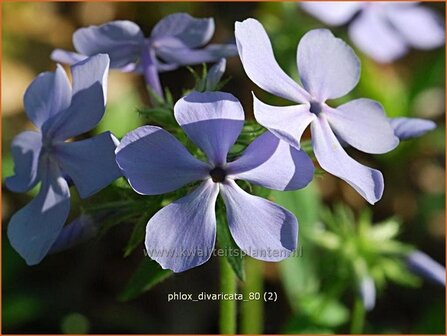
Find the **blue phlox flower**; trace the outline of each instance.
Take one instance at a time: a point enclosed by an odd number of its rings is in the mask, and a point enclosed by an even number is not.
[[[109,131],[85,140],[67,142],[66,140],[84,133],[94,128],[104,115],[106,99],[106,83],[109,66],[109,56],[100,54],[80,62],[72,67],[73,87],[69,83],[66,73],[59,64],[56,71],[41,73],[28,87],[24,96],[25,112],[39,131],[25,131],[14,138],[12,145],[12,154],[15,164],[14,175],[5,179],[5,186],[13,192],[26,192],[41,182],[39,193],[30,203],[13,215],[8,226],[8,236],[12,246],[25,260],[30,266],[39,263],[45,256],[61,232],[70,210],[70,194],[68,181],[73,181],[81,197],[85,198],[99,191],[121,175],[114,158],[114,150],[119,142]]]
[[[125,72],[133,71],[144,74],[147,83],[159,96],[163,95],[158,73],[173,70],[180,66],[219,61],[222,58],[237,55],[236,45],[232,44],[210,44],[204,47],[210,40],[214,33],[215,26],[213,18],[196,19],[185,13],[176,13],[167,16],[156,24],[149,37],[145,38],[139,26],[130,21],[114,21],[98,26],[92,26],[77,30],[73,36],[73,43],[77,53],[56,49],[52,54],[52,59],[59,62],[72,64],[86,57],[99,53],[109,53],[112,68],[120,69]]]
[[[222,195],[225,204],[229,229],[237,245],[251,257],[268,261],[278,261],[288,257],[297,247],[298,223],[293,214],[272,202],[257,196],[250,195],[234,182],[240,179],[272,189],[283,190],[293,190],[305,187],[312,179],[314,171],[312,162],[305,152],[295,149],[269,132],[263,134],[253,141],[239,158],[227,163],[227,154],[241,132],[244,122],[244,111],[238,100],[230,94],[221,92],[194,92],[176,102],[174,109],[176,120],[192,142],[206,154],[208,163],[194,158],[175,137],[161,128],[154,126],[143,126],[126,135],[116,150],[116,160],[134,190],[143,195],[153,195],[167,193],[196,181],[201,182],[190,194],[171,203],[155,214],[148,222],[145,243],[148,254],[164,268],[179,272],[201,265],[209,259],[213,251],[216,237],[216,224],[215,205],[218,194]]]

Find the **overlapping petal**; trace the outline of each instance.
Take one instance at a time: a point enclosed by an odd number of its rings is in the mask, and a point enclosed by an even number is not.
[[[390,119],[390,123],[393,129],[396,136],[401,140],[417,137],[421,136],[430,131],[436,128],[436,123],[432,122],[434,121],[418,118],[411,118],[399,117]]]
[[[215,204],[219,190],[218,185],[207,179],[196,189],[188,195],[170,204],[159,211],[149,220],[146,231],[146,235],[145,246],[149,256],[156,261],[165,269],[170,269],[176,272],[181,272],[200,265],[206,262],[210,257],[214,248],[216,232]]]
[[[291,101],[303,103],[308,100],[309,94],[304,90],[280,68],[274,56],[272,46],[268,36],[261,23],[254,19],[248,19],[242,22],[236,22],[235,27],[235,35],[240,58],[245,71],[248,77],[261,88],[268,92]]]
[[[194,92],[179,100],[174,107],[175,118],[188,136],[207,156],[210,162],[215,166],[222,166],[226,163],[226,159],[228,152],[233,144],[234,144],[242,129],[244,121],[244,111],[239,101],[231,94],[220,92]]]
[[[316,158],[323,169],[347,182],[370,203],[373,204],[379,200],[383,193],[384,186],[383,177],[380,171],[367,167],[359,163],[348,156],[340,144],[338,140],[332,131],[327,120],[324,117],[320,117],[312,122],[311,126],[313,147]]]
[[[6,178],[5,183],[6,187],[12,191],[17,192],[24,192],[29,190],[37,184],[38,180],[38,173],[39,159],[42,146],[42,138],[40,133],[31,131],[25,131],[16,136],[13,141],[11,150],[14,163],[14,175]]]
[[[266,132],[253,141],[247,148],[239,159],[229,164],[227,170],[230,178],[240,179],[272,189],[281,190],[294,190],[303,188],[312,180],[314,172],[314,167],[312,161],[305,152],[296,149],[292,147],[287,143],[279,139],[270,132]]]
[[[254,114],[257,122],[268,129],[271,132],[279,138],[287,142],[292,146],[299,149],[301,137],[307,127],[316,116],[309,111],[309,107],[307,104],[288,106],[273,106],[266,104],[261,101],[253,94],[253,100]]]
[[[118,141],[109,131],[85,140],[73,142],[67,142],[55,145],[54,152],[62,168],[63,173],[68,175],[73,181],[81,197],[85,198],[99,191],[121,176],[121,172],[115,160],[115,151]]]
[[[391,23],[411,46],[421,49],[430,49],[441,46],[445,43],[445,29],[442,22],[442,18],[434,11],[428,8],[420,6],[411,6],[401,7],[396,7],[392,10],[387,11],[387,16]]]
[[[335,133],[352,146],[364,152],[375,154],[379,154],[388,152],[396,147],[399,142],[386,116],[382,106],[378,102],[368,99],[355,99],[334,109],[326,106],[326,116],[331,126]]]
[[[356,12],[362,8],[365,4],[361,2],[357,1],[345,1],[341,2],[325,1],[308,1],[300,3],[301,7],[313,16],[317,18],[323,22],[327,24],[336,26],[345,24],[353,17]]]
[[[60,139],[65,139],[82,134],[94,128],[101,119],[104,113],[106,100],[107,88],[107,78],[109,67],[109,57],[105,54],[98,54],[72,66],[73,86],[73,97],[70,106],[63,112],[52,118],[50,123],[44,127],[43,132],[53,138]]]
[[[61,49],[56,49],[51,53],[50,57],[53,61],[62,63],[72,65],[81,61],[85,60],[88,56],[80,54],[81,53],[72,52]]]
[[[151,33],[151,38],[156,39],[160,39],[164,37],[175,37],[187,46],[191,48],[195,48],[203,45],[209,42],[214,32],[215,27],[213,18],[205,18],[201,19],[195,18],[186,13],[175,13],[165,17],[156,24]]]
[[[178,140],[170,134],[159,127],[153,126],[143,126],[127,134],[122,140],[116,151],[116,160],[124,175],[128,180],[133,189],[140,194],[150,195],[161,194],[173,191],[189,183],[205,178],[208,174],[210,167],[206,164],[194,158]]]
[[[371,8],[362,12],[357,18],[349,27],[349,34],[356,46],[375,60],[384,63],[390,62],[404,55],[408,49],[405,42],[395,29],[394,30],[386,20],[385,16],[375,9]]]
[[[36,127],[41,128],[46,121],[67,108],[70,104],[72,92],[68,79],[65,72],[62,67],[58,65],[55,72],[45,72],[36,77],[26,90],[24,97],[24,102],[25,110],[29,118],[34,124]]]
[[[34,265],[39,263],[46,255],[57,238],[67,218],[70,209],[69,190],[67,183],[58,168],[53,164],[46,163],[43,172],[41,189],[39,193],[30,203],[13,215],[8,226],[8,237],[12,246],[25,260],[28,265]]]
[[[246,253],[254,258],[266,261],[279,261],[288,257],[297,248],[298,230],[298,223],[294,215],[285,209],[274,203],[259,197],[248,194],[243,190],[232,180],[228,180],[228,182],[220,185],[227,212],[227,217],[230,231],[237,245]]]
[[[73,43],[77,51],[84,55],[91,56],[102,53],[108,54],[110,58],[110,66],[113,68],[120,68],[129,64],[136,62],[140,55],[141,49],[144,43],[144,36],[138,25],[130,21],[114,21],[98,26],[92,26],[85,28],[78,29],[73,36]]]
[[[317,101],[321,102],[327,99],[331,99],[340,97],[348,93],[355,87],[359,80],[360,76],[360,63],[352,48],[340,39],[335,37],[328,29],[315,29],[307,33],[301,38],[297,50],[297,61],[300,77],[304,87]]]

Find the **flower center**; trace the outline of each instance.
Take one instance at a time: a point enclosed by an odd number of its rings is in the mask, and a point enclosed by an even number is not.
[[[218,183],[223,182],[225,179],[226,175],[227,175],[225,170],[223,168],[219,167],[216,167],[212,169],[209,173],[213,181],[213,182]]]
[[[316,115],[320,114],[322,110],[322,104],[319,102],[315,101],[311,101],[310,104],[310,112]]]

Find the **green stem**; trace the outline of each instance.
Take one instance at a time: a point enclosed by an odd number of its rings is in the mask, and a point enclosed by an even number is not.
[[[355,300],[352,314],[351,329],[351,334],[362,334],[365,320],[365,309],[363,303],[361,299],[357,297]]]
[[[262,334],[263,332],[263,277],[262,270],[263,272],[263,263],[247,256],[245,259],[246,280],[243,287],[243,296],[245,301],[242,302],[241,311],[241,334]],[[259,300],[253,299],[256,294],[254,293],[259,293],[260,297]]]
[[[220,316],[219,325],[221,334],[236,334],[236,300],[222,300],[220,303]],[[220,289],[223,294],[235,294],[237,290],[237,285],[236,276],[233,271],[230,265],[225,257],[221,256],[220,258]]]

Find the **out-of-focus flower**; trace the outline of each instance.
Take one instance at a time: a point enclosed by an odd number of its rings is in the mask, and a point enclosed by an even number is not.
[[[445,267],[440,264],[434,260],[426,254],[420,251],[414,251],[409,254],[407,258],[407,264],[409,269],[416,274],[435,282],[441,285],[445,286],[446,278],[446,272]]]
[[[45,256],[59,235],[67,218],[70,207],[70,196],[68,180],[73,181],[81,197],[85,198],[99,191],[121,175],[114,159],[114,151],[118,141],[109,131],[88,139],[74,142],[64,142],[69,138],[82,134],[92,129],[101,119],[105,111],[106,95],[106,83],[109,66],[109,56],[100,54],[72,66],[73,86],[71,87],[63,68],[59,65],[54,73],[46,72],[39,75],[29,86],[24,97],[25,112],[39,131],[26,131],[16,136],[12,144],[12,154],[15,164],[14,175],[5,179],[6,188],[16,192],[27,192],[40,181],[41,185],[39,193],[30,203],[13,215],[8,227],[8,236],[13,247],[25,260],[30,266],[39,263]]]
[[[360,281],[359,288],[360,296],[362,300],[364,306],[367,311],[371,311],[375,306],[376,300],[376,290],[374,280],[370,277],[366,276]]]
[[[276,62],[270,41],[263,27],[257,20],[249,19],[242,22],[236,22],[235,34],[240,57],[248,77],[260,87],[268,92],[299,104],[283,107],[266,105],[254,96],[254,112],[256,120],[276,136],[298,149],[300,148],[300,139],[305,129],[311,124],[312,142],[315,156],[323,169],[347,182],[372,205],[381,198],[384,187],[383,177],[380,171],[365,166],[350,158],[342,147],[337,137],[361,151],[374,154],[385,153],[395,148],[399,141],[395,135],[381,105],[373,100],[365,99],[357,99],[335,108],[328,106],[325,101],[343,96],[353,89],[358,82],[360,74],[360,63],[352,49],[340,39],[334,37],[330,31],[325,29],[313,30],[304,35],[298,45],[297,56],[298,69],[304,88],[286,75]]]
[[[442,17],[429,8],[419,6],[417,2],[367,2],[357,1],[335,2],[317,1],[319,2],[304,2],[300,4],[303,9],[325,23],[331,25],[336,26],[345,24],[354,17],[349,26],[349,33],[350,37],[357,47],[377,61],[385,63],[390,62],[401,57],[412,47],[419,49],[431,49],[443,45],[445,40],[445,33]]]
[[[396,118],[391,118],[390,122],[395,134],[400,140],[404,140],[412,138],[421,136],[430,131],[436,128],[436,124],[433,121],[419,118],[409,118],[400,117]]]
[[[175,13],[163,18],[153,29],[149,38],[145,38],[139,26],[129,21],[115,21],[99,26],[92,26],[77,30],[73,36],[73,43],[77,53],[56,49],[51,56],[53,60],[65,63],[72,64],[89,56],[99,53],[108,53],[111,61],[111,68],[116,68],[127,73],[133,71],[144,74],[147,84],[162,98],[163,92],[160,82],[158,72],[174,70],[180,66],[197,64],[209,62],[215,62],[222,58],[237,55],[235,44],[211,44],[205,47],[212,37],[214,32],[214,22],[213,18],[197,19],[185,13]]]
[[[188,195],[168,205],[153,216],[148,222],[145,243],[148,254],[164,268],[179,272],[201,265],[210,258],[216,240],[216,226],[215,205],[217,197],[221,191],[226,207],[229,229],[237,245],[251,257],[268,261],[278,261],[288,257],[297,247],[298,222],[293,214],[272,202],[247,193],[234,182],[240,179],[272,189],[283,190],[293,190],[305,187],[312,180],[314,169],[312,162],[305,152],[296,149],[267,132],[250,144],[240,158],[232,162],[227,163],[227,154],[241,132],[244,122],[244,111],[238,100],[230,94],[219,92],[194,92],[176,102],[174,109],[176,119],[191,141],[205,153],[209,162],[205,163],[193,157],[177,139],[159,127],[143,126],[125,136],[116,150],[116,160],[134,190],[142,195],[152,195],[170,192],[192,182],[201,181],[198,187]]]

